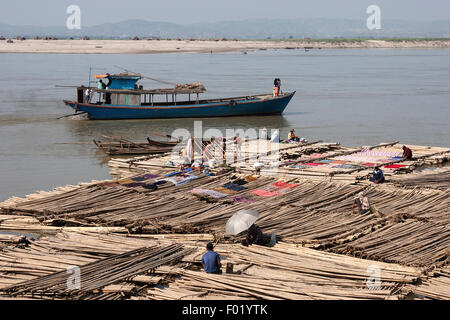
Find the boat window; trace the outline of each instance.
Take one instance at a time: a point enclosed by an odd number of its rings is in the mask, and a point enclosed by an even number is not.
[[[111,104],[124,105],[140,105],[140,95],[130,94],[111,94]]]

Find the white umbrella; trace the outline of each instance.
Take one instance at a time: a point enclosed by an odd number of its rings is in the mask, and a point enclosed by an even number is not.
[[[255,210],[241,210],[236,213],[227,221],[225,230],[227,234],[232,235],[236,235],[248,229],[251,225],[255,223],[259,217],[259,213]]]

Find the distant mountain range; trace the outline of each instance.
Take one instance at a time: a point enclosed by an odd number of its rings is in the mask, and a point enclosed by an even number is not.
[[[410,37],[432,37],[445,38],[450,37],[450,20],[427,22],[392,20],[385,19],[381,21],[381,29],[372,31],[367,28],[365,20],[336,19],[253,19],[240,21],[227,21],[211,23],[198,23],[186,25],[164,22],[154,22],[142,20],[130,20],[114,23],[107,23],[94,26],[83,27],[79,30],[70,30],[63,26],[51,26],[47,27],[33,26],[20,26],[0,24],[0,36],[9,37],[23,36],[29,38],[35,36],[49,36],[63,38],[88,36],[92,38],[131,38],[135,37],[144,38],[149,36],[163,38],[226,38],[249,39],[261,39],[303,38],[307,37],[314,38],[379,38]]]

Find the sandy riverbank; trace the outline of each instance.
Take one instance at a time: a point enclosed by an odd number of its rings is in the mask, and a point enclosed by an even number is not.
[[[209,40],[203,41],[197,40],[193,41],[187,40],[73,40],[13,40],[13,43],[8,43],[5,39],[0,42],[0,53],[76,53],[80,54],[85,53],[126,53],[143,54],[177,52],[216,52],[239,51],[266,49],[304,49],[305,47],[329,49],[334,48],[450,48],[450,40],[434,40],[388,41],[380,40],[346,41],[237,41],[233,40],[223,41],[215,41]]]

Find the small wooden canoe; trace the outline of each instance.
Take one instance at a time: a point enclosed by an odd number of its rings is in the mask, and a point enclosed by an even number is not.
[[[96,146],[107,154],[110,155],[121,155],[128,154],[126,155],[139,154],[158,154],[170,152],[174,149],[173,148],[180,142],[164,142],[152,140],[149,138],[147,138],[147,142],[140,142],[138,143],[126,140],[122,138],[106,137],[113,141],[109,142],[104,142],[93,139]]]

